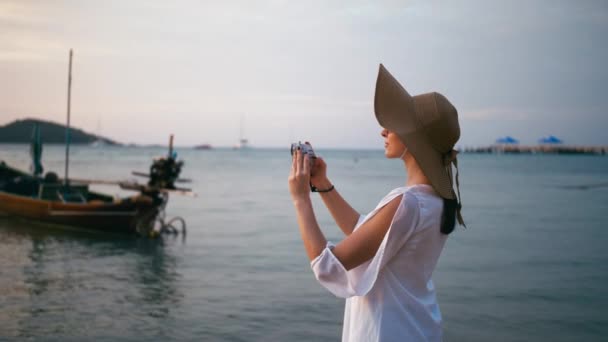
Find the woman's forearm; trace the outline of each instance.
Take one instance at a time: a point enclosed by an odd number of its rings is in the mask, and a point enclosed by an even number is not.
[[[320,229],[315,217],[310,197],[309,196],[298,199],[294,199],[294,206],[296,210],[298,224],[304,246],[310,261],[314,260],[323,250],[326,247],[327,241]]]
[[[320,194],[323,201],[337,224],[344,233],[347,236],[351,234],[360,216],[358,212],[350,206],[350,205],[339,193],[335,188],[334,190],[327,192],[321,192]],[[316,186],[320,189],[329,189],[332,185],[331,181],[327,180]]]

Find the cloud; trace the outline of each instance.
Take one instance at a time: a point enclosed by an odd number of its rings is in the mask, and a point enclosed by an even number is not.
[[[493,121],[491,120],[512,121],[525,121],[531,118],[538,117],[539,113],[533,110],[518,109],[512,108],[480,108],[482,109],[466,110],[458,113],[461,119],[470,120]]]
[[[40,26],[48,21],[48,17],[44,16],[42,11],[39,9],[46,7],[43,2],[40,7],[35,6],[33,4],[22,1],[5,1],[0,4],[0,22],[4,27],[11,26],[15,27],[34,26]]]

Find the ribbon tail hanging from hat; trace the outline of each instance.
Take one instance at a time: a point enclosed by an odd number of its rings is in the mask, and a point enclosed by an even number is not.
[[[456,174],[455,181],[456,179],[457,199],[457,204],[456,213],[457,219],[460,225],[464,226],[466,229],[466,225],[463,219],[461,212],[462,206],[461,199],[461,195],[459,189],[459,174],[457,157],[458,151],[453,149],[444,156],[444,164],[447,170],[450,179],[450,183],[454,182],[453,181],[453,177],[451,164],[455,164],[454,165],[456,169]]]

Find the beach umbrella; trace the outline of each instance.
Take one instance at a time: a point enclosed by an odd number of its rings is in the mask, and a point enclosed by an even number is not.
[[[34,176],[39,177],[43,172],[43,167],[41,163],[42,149],[42,144],[40,136],[40,131],[39,124],[35,122],[33,129],[31,142],[30,149],[30,155],[32,159],[32,163],[30,167],[30,170]]]
[[[496,141],[497,144],[518,144],[519,142],[518,140],[510,136],[506,136],[498,139]]]
[[[549,135],[551,136],[541,138],[539,141],[539,143],[544,144],[560,144],[564,142],[560,139],[552,135]]]

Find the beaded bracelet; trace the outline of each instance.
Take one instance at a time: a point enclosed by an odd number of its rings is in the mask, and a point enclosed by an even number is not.
[[[334,185],[332,185],[327,189],[325,189],[321,190],[311,185],[311,191],[314,192],[323,193],[332,191],[335,188]]]

